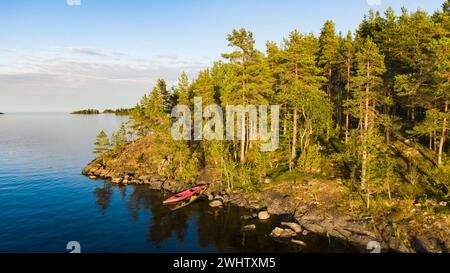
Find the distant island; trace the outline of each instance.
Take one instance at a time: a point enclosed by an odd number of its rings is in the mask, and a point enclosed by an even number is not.
[[[79,110],[72,112],[71,113],[71,114],[86,115],[108,114],[123,115],[129,115],[132,109],[120,108],[115,110],[110,109],[106,109],[102,112],[96,109],[89,109]]]
[[[100,111],[96,109],[87,109],[83,110],[78,110],[71,113],[72,114],[81,114],[85,115],[92,114],[100,114]]]
[[[3,115],[5,113],[0,112],[0,115]]]

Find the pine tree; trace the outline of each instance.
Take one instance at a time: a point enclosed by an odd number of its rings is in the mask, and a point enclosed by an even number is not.
[[[192,92],[195,97],[201,97],[202,101],[202,105],[201,106],[204,112],[207,106],[218,104],[216,91],[213,78],[209,69],[204,70],[200,71],[198,76],[193,82],[191,86]],[[205,139],[204,135],[199,143],[200,148],[198,152],[201,154],[206,166],[209,170],[217,173],[217,170],[221,164],[222,153],[222,141],[218,140]],[[201,117],[202,125],[201,123],[202,128],[209,120],[202,115]]]
[[[127,135],[126,128],[124,123],[122,123],[118,131],[113,133],[112,138],[112,144],[114,148],[119,148],[123,147],[127,144],[128,140],[127,139]]]
[[[148,134],[149,129],[146,121],[145,110],[148,104],[149,99],[147,95],[148,94],[144,94],[140,101],[130,112],[131,128],[136,135],[140,137],[145,136]]]
[[[237,48],[237,50],[228,54],[222,54],[223,57],[231,61],[230,73],[228,79],[227,86],[222,98],[223,103],[230,104],[247,106],[249,104],[259,104],[267,102],[267,97],[270,96],[272,90],[270,88],[271,84],[268,64],[261,52],[257,51],[254,47],[253,33],[244,29],[239,30],[235,30],[226,37],[229,42],[229,46]],[[244,163],[250,143],[248,136],[249,125],[248,127],[246,115],[242,115],[241,126],[240,161]]]
[[[392,8],[388,8],[385,13],[385,18],[381,19],[381,32],[375,36],[380,37],[378,45],[385,58],[385,62],[387,70],[384,76],[384,87],[386,100],[382,110],[384,116],[385,122],[383,123],[383,127],[385,136],[386,144],[390,144],[391,136],[397,128],[397,124],[398,118],[393,115],[396,97],[394,88],[396,75],[400,74],[402,70],[401,61],[400,61],[396,52],[398,49],[398,45],[397,45],[399,37],[397,19],[398,19]]]
[[[420,95],[419,88],[426,82],[426,78],[423,73],[423,68],[426,64],[427,46],[431,41],[433,33],[433,23],[425,12],[418,11],[410,15],[404,13],[400,18],[400,28],[402,35],[400,38],[400,47],[404,49],[405,55],[404,59],[406,66],[404,71],[396,79],[399,83],[398,85],[408,83],[408,87],[406,88],[397,90],[397,94],[402,100],[401,102],[407,110],[407,119],[413,122],[415,122],[417,118],[417,109],[423,105],[424,101],[424,97]]]
[[[377,44],[379,44],[382,39],[380,36],[383,30],[383,20],[380,15],[380,11],[375,11],[371,8],[368,16],[364,16],[363,22],[360,25],[357,31],[357,36],[361,38],[365,39],[369,37]]]
[[[358,117],[361,121],[361,125],[360,129],[361,133],[362,152],[361,159],[361,183],[366,192],[366,203],[368,210],[370,206],[370,179],[371,175],[369,169],[372,160],[374,159],[371,153],[374,149],[377,137],[377,131],[375,127],[376,117],[378,113],[376,108],[376,104],[380,99],[380,87],[382,83],[382,76],[385,71],[384,58],[380,53],[377,46],[370,37],[363,40],[359,38],[358,45],[358,49],[356,55],[357,69],[356,76],[353,81],[354,85],[357,89],[357,93],[355,97],[361,113]]]
[[[162,97],[163,107],[164,112],[169,113],[171,112],[173,99],[167,87],[167,85],[164,79],[158,79],[156,83],[155,89],[160,95]]]
[[[322,75],[327,78],[326,89],[327,93],[331,98],[333,89],[333,75],[336,63],[338,53],[339,41],[336,35],[335,30],[335,26],[333,21],[327,20],[323,27],[319,38],[319,42],[318,63],[322,70]]]
[[[349,110],[352,85],[351,87],[352,77],[352,70],[354,62],[355,54],[355,47],[352,34],[349,30],[345,39],[343,39],[341,46],[341,56],[343,57],[343,61],[345,77],[345,101],[344,105],[345,109],[345,143],[349,142],[348,141],[350,125],[350,112]]]
[[[202,99],[203,106],[211,105],[216,103],[216,98],[213,81],[209,69],[205,69],[205,70],[200,71],[198,77],[193,81],[192,86],[192,92],[195,97],[201,97]]]
[[[168,97],[166,95],[166,89],[160,87],[165,86],[161,80],[158,85],[153,89],[149,99],[145,108],[145,119],[147,123],[150,132],[158,130],[162,130],[169,127],[169,122],[170,120],[167,114],[167,101]]]
[[[95,147],[93,153],[98,155],[102,155],[109,151],[111,147],[111,145],[108,137],[104,131],[101,131],[98,135],[95,143],[94,144]]]
[[[189,80],[187,74],[183,71],[178,80],[178,85],[176,90],[177,98],[177,103],[181,105],[186,105],[190,106],[191,104],[192,96],[193,96],[191,91],[190,86]]]
[[[323,105],[328,105],[327,101],[321,98],[319,89],[324,80],[319,74],[319,69],[316,65],[315,60],[315,56],[317,45],[315,38],[311,35],[301,35],[297,30],[290,33],[289,39],[285,39],[279,67],[281,83],[280,86],[280,98],[292,111],[292,139],[289,160],[289,168],[292,169],[293,163],[297,156],[297,141],[300,135],[301,149],[306,149],[310,142],[310,138],[314,131],[320,124],[313,123],[313,121],[318,122],[314,117],[315,112],[322,106],[312,104],[317,103]],[[299,120],[300,122],[301,132],[299,132]],[[327,124],[326,120],[322,125]]]
[[[449,104],[450,102],[450,37],[443,37],[432,42],[429,47],[431,54],[431,78],[433,86],[432,92],[435,104],[439,110],[438,121],[440,125],[441,129],[440,139],[438,151],[438,164],[440,167],[443,163],[443,153],[447,135],[448,125],[450,118]]]
[[[436,132],[437,132],[442,128],[439,123],[439,117],[440,113],[438,109],[433,108],[427,110],[425,115],[425,119],[414,127],[414,133],[419,136],[423,136],[428,135],[428,148],[431,150],[436,151],[437,149],[437,142],[436,140],[437,136]]]
[[[248,102],[247,94],[248,90],[247,83],[248,85],[248,68],[250,65],[250,60],[255,53],[253,34],[244,29],[239,30],[233,30],[233,32],[227,36],[229,46],[238,48],[238,50],[228,54],[222,54],[222,57],[230,60],[236,66],[234,66],[236,73],[236,88],[232,88],[237,90],[236,95],[240,96],[240,103],[247,106]],[[241,122],[242,137],[240,151],[240,160],[242,163],[245,159],[246,133],[246,126],[245,116],[243,116]]]
[[[131,112],[130,118],[131,120],[130,127],[136,135],[143,137],[148,135],[158,130],[168,129],[170,126],[170,119],[167,112],[169,108],[170,96],[167,96],[167,90],[165,87],[165,81],[161,80],[158,80],[158,84],[154,87],[149,95],[145,94],[140,101]]]

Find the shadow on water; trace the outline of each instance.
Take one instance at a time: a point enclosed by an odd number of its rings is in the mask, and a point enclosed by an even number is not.
[[[100,186],[95,188],[93,193],[97,203],[104,214],[108,209],[113,191],[118,190],[122,198],[126,200],[126,206],[133,220],[137,221],[139,212],[146,211],[150,213],[147,236],[147,241],[153,244],[158,249],[167,241],[174,238],[181,243],[187,244],[188,248],[182,250],[190,251],[189,244],[193,245],[193,251],[197,250],[199,245],[202,249],[213,249],[218,252],[265,252],[269,253],[280,252],[286,253],[297,252],[361,252],[361,249],[348,244],[342,241],[312,234],[304,236],[299,234],[298,238],[307,244],[306,248],[295,245],[288,240],[282,239],[275,239],[268,236],[273,228],[280,225],[281,220],[288,220],[278,216],[273,216],[267,221],[262,222],[257,219],[249,220],[242,220],[240,216],[251,215],[251,211],[231,205],[227,205],[220,209],[210,208],[206,200],[199,200],[191,205],[176,211],[172,211],[166,206],[162,204],[162,200],[167,197],[164,193],[152,190],[145,186],[130,186],[124,187],[112,186],[107,180]],[[242,231],[242,226],[256,224],[256,229],[252,231]],[[193,226],[195,231],[194,235],[190,234],[188,229]]]
[[[111,202],[113,191],[111,183],[104,181],[103,183],[103,187],[98,187],[94,189],[93,193],[96,199],[96,202],[104,215],[109,206]]]

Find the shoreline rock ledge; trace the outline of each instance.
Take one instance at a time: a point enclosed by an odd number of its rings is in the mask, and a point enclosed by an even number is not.
[[[276,188],[261,189],[257,197],[252,193],[248,193],[242,190],[236,189],[220,196],[211,196],[210,202],[214,202],[219,207],[227,203],[252,210],[259,210],[260,199],[264,201],[265,210],[254,215],[244,216],[241,220],[257,218],[262,220],[269,219],[271,215],[292,215],[295,222],[284,222],[280,225],[287,227],[274,230],[274,235],[293,237],[300,233],[305,234],[309,232],[342,240],[365,249],[368,242],[373,241],[380,242],[382,249],[406,253],[421,252],[447,252],[450,247],[450,231],[443,226],[436,230],[422,230],[417,234],[413,233],[408,234],[409,244],[399,238],[389,219],[372,219],[356,218],[335,209],[331,209],[293,197],[280,187]],[[96,158],[81,172],[85,175],[108,180],[119,185],[134,184],[143,184],[154,190],[164,190],[172,192],[178,192],[184,189],[187,185],[179,181],[165,179],[153,174],[140,174],[120,172],[104,165],[102,158]],[[312,180],[307,183],[313,184]]]

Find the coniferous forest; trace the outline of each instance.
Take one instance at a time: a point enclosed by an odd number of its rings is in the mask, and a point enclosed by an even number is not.
[[[96,151],[103,163],[118,175],[156,175],[186,184],[194,184],[200,180],[221,179],[224,191],[240,190],[256,194],[264,189],[284,187],[289,182],[286,192],[295,196],[304,196],[308,191],[311,202],[319,201],[321,207],[334,206],[352,216],[373,219],[389,219],[398,237],[406,240],[409,231],[439,224],[448,235],[449,220],[450,156],[449,130],[450,119],[450,0],[442,4],[441,9],[433,14],[403,9],[398,15],[391,8],[382,13],[371,11],[365,16],[357,29],[346,33],[337,33],[333,21],[325,21],[319,35],[295,30],[286,34],[281,43],[268,41],[264,52],[256,50],[252,31],[238,28],[223,37],[229,48],[212,67],[199,71],[197,78],[189,79],[186,73],[182,73],[176,86],[171,87],[161,78],[148,95],[144,96],[131,112],[130,121],[117,132],[111,142],[103,132],[99,136]],[[171,109],[178,104],[193,106],[193,97],[201,97],[204,105],[217,104],[225,109],[225,105],[280,105],[280,141],[278,149],[272,152],[260,152],[258,141],[249,140],[249,120],[245,118],[241,122],[244,129],[242,140],[215,141],[176,141],[169,135],[173,120],[170,115]],[[320,181],[320,187],[298,188],[305,181]],[[338,188],[340,194],[330,197]],[[264,207],[264,197],[259,200]]]

